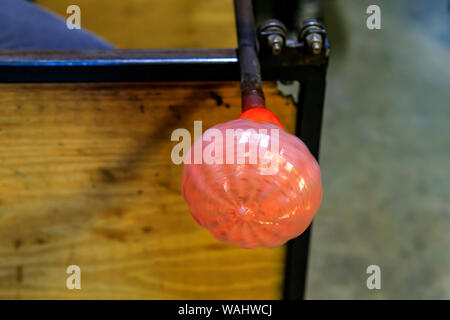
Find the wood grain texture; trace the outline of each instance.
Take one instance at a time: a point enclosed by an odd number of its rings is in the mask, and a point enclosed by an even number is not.
[[[82,27],[97,34],[120,48],[233,48],[237,47],[233,4],[233,0],[126,0],[76,0],[38,0],[37,3],[64,17],[67,17],[66,10],[69,5],[76,4],[81,8],[81,23]]]
[[[246,250],[218,242],[193,221],[180,193],[181,166],[174,165],[170,158],[171,149],[177,143],[170,140],[171,132],[178,127],[193,130],[193,120],[203,120],[204,129],[218,123],[234,119],[240,113],[239,83],[221,83],[51,84],[0,84],[0,299],[34,298],[58,298],[191,299],[269,299],[281,297],[285,248]],[[268,107],[277,113],[288,131],[294,131],[296,110],[291,101],[279,96],[273,83],[265,83]],[[66,287],[66,267],[72,264],[79,265],[82,272],[82,289],[69,291]]]

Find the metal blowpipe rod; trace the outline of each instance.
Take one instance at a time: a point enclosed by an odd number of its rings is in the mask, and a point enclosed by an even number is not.
[[[262,87],[262,80],[259,60],[257,54],[257,42],[256,38],[254,16],[253,11],[252,0],[234,0],[235,14],[238,43],[239,48],[238,53],[241,75],[242,105],[242,112],[246,111],[253,108],[265,108],[265,100]]]

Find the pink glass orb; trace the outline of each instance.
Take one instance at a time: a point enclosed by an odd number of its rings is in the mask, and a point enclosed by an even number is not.
[[[194,219],[220,241],[230,242],[242,248],[271,247],[278,246],[299,235],[308,227],[320,205],[322,198],[322,190],[320,169],[318,163],[301,140],[273,124],[243,119],[239,119],[217,125],[205,131],[201,138],[197,139],[186,154],[182,178],[182,193]]]

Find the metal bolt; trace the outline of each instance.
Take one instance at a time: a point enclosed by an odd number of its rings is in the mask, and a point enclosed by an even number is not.
[[[273,55],[278,55],[282,52],[285,42],[286,35],[287,31],[286,28],[282,22],[276,19],[268,19],[263,23],[259,26],[258,31],[260,41],[264,41],[267,47],[271,49]]]
[[[317,54],[316,55],[321,53],[323,46],[323,42],[322,37],[320,34],[316,33],[310,33],[310,34],[306,36],[306,41],[313,54]]]
[[[271,34],[273,35],[269,35],[267,39],[268,43],[268,44],[271,48],[274,55],[279,55],[281,52],[284,44],[284,40],[283,37],[277,34]]]

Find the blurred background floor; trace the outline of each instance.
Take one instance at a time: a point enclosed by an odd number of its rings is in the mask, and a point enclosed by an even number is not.
[[[307,298],[335,299],[420,298],[450,298],[450,137],[449,130],[450,108],[450,24],[448,0],[398,0],[394,1],[328,0],[326,4],[326,14],[332,45],[332,56],[329,70],[321,150],[321,165],[323,174],[324,200],[314,224],[308,279]],[[122,48],[194,47],[236,47],[232,1],[214,0],[189,1],[183,0],[163,0],[97,1],[79,0],[82,11],[82,25]],[[382,30],[366,29],[366,7],[375,3],[381,6]],[[368,290],[366,286],[366,267],[373,264],[381,266],[382,290]],[[71,0],[41,0],[37,2],[63,15]]]
[[[450,21],[448,1],[436,0],[356,1],[327,1],[326,13],[332,46],[332,56],[329,70],[321,148],[321,164],[324,188],[324,201],[314,223],[307,290],[307,298],[356,299],[403,299],[450,298],[450,134],[449,130],[450,108]],[[382,29],[371,31],[366,28],[366,7],[375,3],[381,7]],[[382,290],[368,290],[366,286],[366,267],[372,264],[381,266]]]

